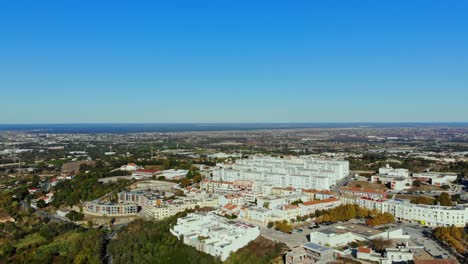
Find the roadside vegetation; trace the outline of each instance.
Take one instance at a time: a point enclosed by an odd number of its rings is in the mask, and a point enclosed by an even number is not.
[[[103,232],[97,229],[88,229],[68,223],[62,223],[50,222],[28,212],[24,211],[20,213],[21,218],[16,223],[10,222],[0,224],[0,263],[92,263],[101,263],[101,246],[103,238]]]

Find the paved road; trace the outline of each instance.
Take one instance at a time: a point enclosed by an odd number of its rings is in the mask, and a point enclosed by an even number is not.
[[[344,186],[348,184],[354,176],[351,174],[349,174],[349,175],[337,182],[335,186],[331,188],[331,191],[338,192],[339,192],[339,189]]]
[[[403,225],[402,227],[404,232],[407,232],[411,236],[411,240],[418,246],[423,246],[430,255],[434,257],[438,256],[442,256],[442,258],[447,258],[452,256],[447,250],[442,247],[435,241],[428,237],[424,235],[424,232],[430,232],[432,230],[418,226]]]

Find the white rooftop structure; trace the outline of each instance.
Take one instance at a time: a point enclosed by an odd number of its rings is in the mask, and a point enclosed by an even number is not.
[[[271,157],[255,156],[250,158],[237,160],[234,164],[219,164],[219,168],[213,170],[213,180],[222,181],[249,180],[266,184],[270,184],[274,187],[289,187],[309,189],[328,189],[339,180],[345,177],[349,174],[349,162],[344,160],[326,159],[320,159],[307,156],[301,157],[295,157],[281,158]]]
[[[186,244],[194,247],[198,250],[214,256],[220,257],[222,261],[226,261],[230,254],[245,246],[251,241],[255,239],[260,235],[260,231],[259,227],[241,222],[229,220],[223,217],[216,215],[212,212],[198,212],[189,214],[185,217],[179,218],[176,225],[169,231],[175,236]]]

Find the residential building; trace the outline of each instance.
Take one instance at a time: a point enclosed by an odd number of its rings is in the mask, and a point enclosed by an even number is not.
[[[397,177],[401,177],[408,178],[409,176],[409,171],[408,169],[398,168],[393,168],[387,164],[385,165],[387,166],[380,168],[379,169],[379,174],[382,175],[392,176]]]
[[[399,176],[387,175],[377,174],[379,175],[375,175],[371,176],[371,182],[375,183],[379,183],[387,185],[387,187],[391,188],[393,190],[397,190],[397,191],[411,188],[412,186],[412,182],[411,178],[403,177]]]
[[[187,170],[182,170],[168,169],[170,170],[165,170],[160,172],[160,174],[158,174],[158,177],[161,176],[165,177],[166,179],[177,180],[181,179],[186,177],[186,176],[189,171]]]
[[[118,193],[118,199],[119,203],[131,203],[135,204],[139,206],[157,206],[162,204],[163,202],[164,197],[161,193],[161,195],[155,193],[143,191],[124,191]]]
[[[388,212],[394,215],[396,219],[416,222],[428,226],[453,226],[464,227],[468,221],[468,205],[464,204],[453,206],[427,205],[414,204],[407,200],[398,199],[384,200],[375,200],[367,198],[354,198],[342,197],[341,199],[343,203],[352,203],[370,209],[374,209],[382,213]]]
[[[309,189],[329,189],[331,185],[336,184],[336,181],[341,179],[349,174],[349,162],[343,160],[319,159],[308,157],[293,157],[285,158],[263,157],[256,156],[251,158],[238,160],[233,164],[218,164],[219,168],[213,170],[213,180],[232,182],[236,180],[248,180],[256,182],[260,182],[277,187],[289,187]]]
[[[326,264],[331,263],[335,260],[334,257],[334,249],[327,247],[314,243],[310,242],[311,243],[306,243],[300,246],[301,247],[294,248],[286,254],[285,261],[286,264]]]
[[[364,197],[374,199],[385,199],[387,198],[387,194],[385,191],[372,189],[367,189],[355,187],[341,187],[339,191],[341,195],[352,195],[360,197]]]
[[[373,239],[381,237],[387,239],[407,239],[410,237],[408,235],[404,235],[402,229],[398,229],[383,231],[365,226],[360,224],[354,223],[347,223],[317,231],[311,232],[310,237],[310,241],[315,241],[320,244],[332,247],[344,246],[351,242],[356,241],[369,241]]]
[[[219,205],[223,206],[229,203],[229,204],[238,205],[242,205],[245,203],[244,199],[244,195],[241,193],[231,193],[229,194],[219,195]]]
[[[120,167],[120,170],[129,171],[134,171],[138,169],[139,167],[138,168],[137,164],[133,163],[129,163],[126,165],[124,165]]]
[[[124,216],[137,215],[139,209],[137,205],[129,203],[122,204],[122,203],[103,202],[96,200],[92,201],[83,203],[83,211],[85,214],[97,216]]]
[[[177,224],[169,231],[175,236],[186,244],[213,256],[219,257],[223,262],[228,258],[230,254],[247,245],[250,241],[254,240],[260,235],[260,231],[259,227],[249,224],[237,221],[231,221],[225,218],[212,213],[197,212],[189,214],[185,217],[177,219]]]
[[[195,198],[189,197],[181,197],[176,200],[171,200],[167,201],[159,206],[151,207],[145,207],[141,210],[140,215],[144,217],[160,220],[186,210],[187,209],[191,209],[209,207],[218,207],[218,199],[206,196],[204,197]]]

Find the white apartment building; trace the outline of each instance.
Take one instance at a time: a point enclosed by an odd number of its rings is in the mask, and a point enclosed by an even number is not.
[[[418,222],[423,225],[430,226],[453,226],[464,227],[468,221],[468,205],[447,206],[433,205],[427,205],[413,204],[406,200],[395,199],[389,200],[375,200],[363,198],[348,198],[342,197],[342,202],[355,204],[370,209],[374,209],[383,213],[387,212],[393,214],[397,219]]]
[[[349,174],[349,162],[343,160],[321,159],[306,157],[295,157],[285,158],[263,157],[256,156],[251,158],[238,160],[233,164],[218,164],[219,168],[213,170],[213,180],[232,182],[236,180],[249,180],[277,187],[292,187],[297,188],[327,190],[339,180],[343,178]]]
[[[134,204],[126,203],[125,204],[119,203],[119,204],[108,202],[103,202],[97,200],[83,203],[83,211],[85,214],[97,216],[124,216],[137,215],[138,211],[138,206]]]
[[[238,192],[247,193],[255,196],[260,195],[266,195],[271,193],[273,186],[259,182],[255,182],[247,180],[238,180],[231,182],[212,180],[205,179],[200,182],[200,189],[205,191],[208,193],[221,194],[225,194],[234,192]]]
[[[151,193],[143,191],[124,191],[118,193],[118,199],[119,203],[131,203],[135,204],[139,206],[155,206],[160,205],[164,202],[163,201],[164,196],[153,193]]]
[[[236,205],[242,205],[245,203],[243,194],[241,193],[233,193],[229,194],[221,195],[219,197],[219,205],[223,206],[229,203],[229,204]]]
[[[371,182],[384,184],[391,188],[392,190],[396,190],[398,191],[406,189],[410,189],[412,186],[412,182],[411,178],[408,178],[399,176],[395,176],[378,174],[379,175],[375,175],[371,176]]]
[[[398,168],[393,168],[388,164],[386,164],[386,167],[379,168],[379,174],[384,175],[392,176],[397,177],[402,177],[406,178],[409,177],[409,171],[408,169]]]
[[[231,253],[236,251],[245,246],[251,241],[256,239],[260,235],[260,231],[259,227],[246,223],[235,221],[231,221],[223,217],[210,213],[197,212],[189,214],[185,217],[177,219],[177,224],[169,231],[175,236],[186,244],[213,256],[219,257],[223,262],[227,259]]]
[[[207,207],[216,207],[219,205],[218,198],[214,198],[206,196],[207,197],[199,197],[198,199],[190,198],[182,198],[173,201],[167,202],[159,206],[151,207],[144,207],[140,213],[141,216],[146,217],[152,218],[158,220],[160,220],[167,217],[172,216],[187,209],[194,209],[198,207],[200,208]]]

